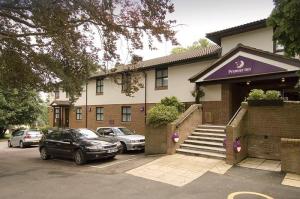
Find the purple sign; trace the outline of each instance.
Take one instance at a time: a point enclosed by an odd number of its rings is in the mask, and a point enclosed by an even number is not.
[[[228,78],[235,77],[240,77],[244,76],[255,75],[271,73],[282,72],[286,71],[285,69],[265,63],[245,57],[241,56],[238,56],[238,57],[234,59],[204,79],[205,80],[212,80]]]

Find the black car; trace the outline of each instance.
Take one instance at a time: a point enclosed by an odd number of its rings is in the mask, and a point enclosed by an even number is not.
[[[40,157],[44,160],[48,159],[53,156],[58,157],[70,158],[74,159],[76,164],[80,165],[85,163],[87,160],[91,160],[105,158],[113,158],[118,152],[118,148],[119,142],[112,139],[105,138],[98,135],[94,132],[88,129],[80,128],[82,129],[75,129],[55,130],[43,136],[39,144]]]

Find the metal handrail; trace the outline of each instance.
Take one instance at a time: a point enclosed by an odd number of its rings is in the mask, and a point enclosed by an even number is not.
[[[229,126],[233,121],[237,115],[240,111],[241,110],[241,106],[240,106],[237,111],[236,111],[234,115],[227,124],[226,126]]]

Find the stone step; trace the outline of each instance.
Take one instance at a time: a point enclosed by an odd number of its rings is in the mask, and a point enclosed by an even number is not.
[[[212,133],[221,133],[225,134],[225,130],[221,129],[209,129],[201,128],[197,128],[193,131],[197,132],[201,132]]]
[[[206,141],[190,140],[188,139],[184,141],[184,144],[192,144],[197,145],[208,146],[219,147],[223,147],[223,143],[211,141]]]
[[[192,140],[199,140],[206,141],[219,142],[223,143],[224,139],[224,138],[211,137],[203,136],[194,136],[192,135],[187,137],[189,138],[187,139]]]
[[[226,129],[226,126],[220,125],[209,125],[201,124],[203,125],[198,125],[198,128],[213,129]]]
[[[195,150],[204,151],[213,152],[217,153],[226,154],[226,149],[217,147],[203,146],[199,145],[187,144],[182,144],[181,143],[180,148],[187,149]]]
[[[204,157],[209,158],[220,159],[222,160],[226,158],[226,155],[224,154],[214,153],[212,152],[200,151],[188,149],[184,149],[180,148],[175,151],[178,153],[189,155]]]
[[[225,132],[224,134],[222,133],[212,133],[198,132],[193,132],[192,135],[195,136],[203,136],[212,137],[216,137],[223,138],[223,140],[226,136]]]

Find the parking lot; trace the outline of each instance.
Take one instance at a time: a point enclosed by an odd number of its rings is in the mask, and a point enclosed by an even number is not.
[[[114,160],[108,160],[94,161],[82,166],[77,166],[70,160],[65,160],[53,159],[45,161],[40,159],[37,147],[25,148],[26,149],[14,148],[7,148],[6,142],[0,142],[0,199],[7,199],[52,198],[62,198],[66,199],[71,198],[108,198],[112,199],[117,198],[144,198],[148,199],[153,198],[189,198],[206,199],[210,198],[215,199],[226,199],[229,194],[242,191],[260,193],[278,199],[298,199],[300,194],[300,189],[281,185],[284,174],[279,172],[271,172],[237,167],[233,167],[223,175],[208,172],[185,186],[178,187],[167,184],[138,177],[125,173],[128,171],[146,164],[161,157],[159,156],[146,156],[142,153],[131,153],[117,156]],[[234,198],[236,199],[265,198],[261,196],[248,195],[240,195]]]

